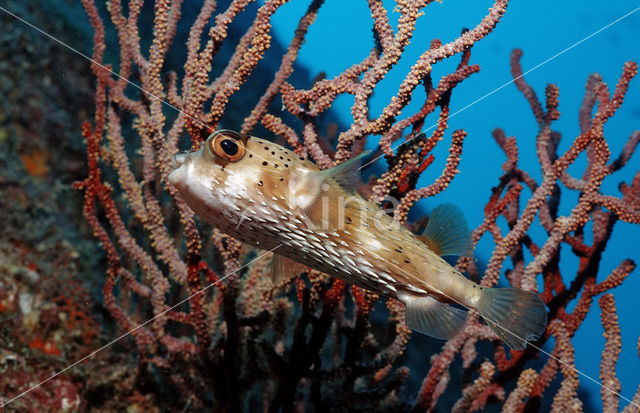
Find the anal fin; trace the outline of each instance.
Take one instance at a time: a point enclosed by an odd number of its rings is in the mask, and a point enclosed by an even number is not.
[[[463,326],[466,320],[467,312],[445,303],[443,303],[429,296],[417,296],[405,294],[400,297],[406,307],[405,318],[407,326],[411,329],[433,337],[444,339],[448,339],[454,336]]]
[[[290,259],[274,253],[271,264],[271,278],[273,283],[275,284],[285,280],[288,280],[306,271],[307,267]]]

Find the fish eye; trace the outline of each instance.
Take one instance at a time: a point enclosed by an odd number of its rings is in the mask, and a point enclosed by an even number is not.
[[[234,140],[230,139],[225,139],[220,142],[220,146],[225,153],[229,156],[234,156],[237,154],[239,149],[237,144]]]
[[[211,136],[209,145],[213,153],[217,156],[232,162],[236,162],[243,158],[245,154],[245,140],[241,135],[235,132],[226,130],[215,131]]]

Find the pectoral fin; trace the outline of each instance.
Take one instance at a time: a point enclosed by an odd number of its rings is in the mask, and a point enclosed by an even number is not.
[[[360,181],[360,167],[362,158],[371,152],[366,150],[356,157],[334,167],[324,170],[312,170],[303,167],[292,171],[289,183],[289,205],[307,225],[307,227],[329,229],[339,224],[336,220],[342,211],[334,213],[345,206],[339,204],[340,198],[333,195],[322,196],[342,188],[346,193],[348,201],[352,196],[359,200],[360,196],[357,192],[357,186]]]
[[[372,151],[364,151],[359,155],[350,160],[331,168],[324,170],[311,170],[302,168],[297,170],[292,171],[292,175],[289,181],[289,190],[290,192],[289,201],[292,208],[304,211],[314,204],[321,193],[329,189],[328,181],[332,180],[339,184],[342,188],[349,192],[357,193],[357,185],[360,180],[360,174],[359,172],[362,158],[369,154]]]
[[[274,253],[271,264],[271,273],[272,283],[276,284],[283,281],[288,280],[300,274],[306,270],[306,266],[305,266],[287,258]]]
[[[349,192],[353,193],[357,193],[357,186],[360,181],[360,172],[362,159],[370,154],[371,150],[365,150],[354,158],[328,169],[318,172],[323,175],[325,180],[328,179],[332,179],[338,183],[342,188]]]
[[[463,326],[466,320],[467,312],[448,304],[437,301],[436,299],[428,296],[414,296],[406,294],[400,297],[406,307],[405,318],[407,326],[411,329],[433,337],[444,339],[448,339],[454,336]]]

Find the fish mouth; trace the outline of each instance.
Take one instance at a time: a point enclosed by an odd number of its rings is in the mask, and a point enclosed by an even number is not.
[[[181,166],[188,158],[190,154],[189,152],[181,152],[175,155],[174,154],[172,165],[174,169],[175,169]]]
[[[173,186],[178,187],[180,183],[184,178],[185,171],[183,167],[189,159],[191,154],[190,152],[181,152],[173,156],[172,163],[172,170],[168,177],[169,181]]]
[[[171,184],[175,187],[177,187],[179,180],[178,175],[180,174],[179,169],[180,169],[179,165],[176,169],[175,167],[174,170],[169,174],[168,179]]]

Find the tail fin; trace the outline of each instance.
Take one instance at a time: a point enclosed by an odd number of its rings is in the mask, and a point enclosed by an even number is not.
[[[537,293],[515,288],[485,288],[476,309],[488,324],[509,347],[515,350],[523,350],[526,346],[525,340],[529,341],[536,340],[545,330],[547,317],[544,303]]]

